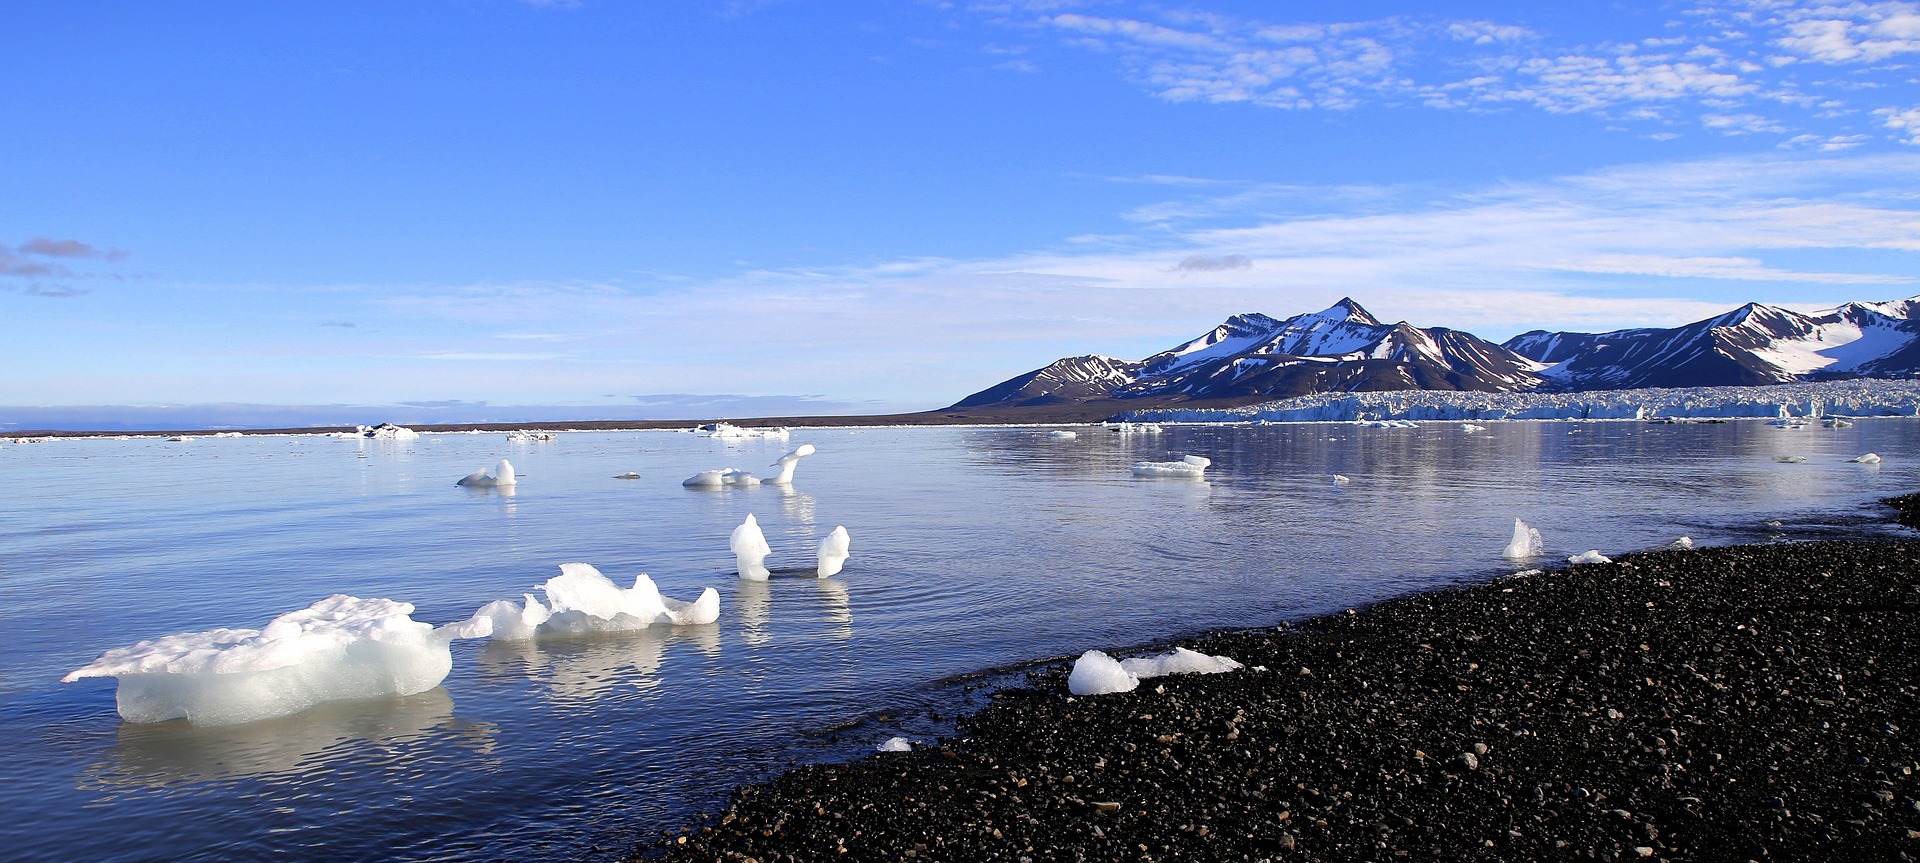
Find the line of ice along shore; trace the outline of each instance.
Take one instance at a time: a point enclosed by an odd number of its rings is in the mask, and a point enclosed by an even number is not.
[[[1806,417],[1920,417],[1920,382],[1858,379],[1768,386],[1622,390],[1567,393],[1500,393],[1421,390],[1316,394],[1233,408],[1213,409],[1147,409],[1125,412],[1113,418],[1119,421],[1165,423],[1329,422],[1397,420],[1418,420],[1695,419]]]

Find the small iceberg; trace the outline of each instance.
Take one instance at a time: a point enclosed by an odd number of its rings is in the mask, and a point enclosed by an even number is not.
[[[1184,648],[1176,648],[1169,653],[1157,656],[1116,660],[1099,650],[1089,650],[1076,660],[1068,679],[1068,691],[1074,695],[1098,695],[1131,691],[1138,687],[1140,680],[1171,674],[1222,673],[1243,668],[1242,663],[1223,656],[1211,656]]]
[[[1775,455],[1772,460],[1778,463],[1801,463],[1807,460],[1807,456],[1797,455]]]
[[[1545,552],[1540,532],[1516,517],[1511,538],[1501,554],[1511,560],[1521,560],[1539,556]]]
[[[641,474],[636,471],[630,471],[617,475],[612,478],[627,480],[636,480],[642,478]]]
[[[802,444],[776,461],[771,466],[779,468],[779,472],[772,478],[765,480],[768,484],[781,485],[791,485],[797,465],[801,459],[816,453],[817,449],[811,444]]]
[[[904,737],[894,736],[875,747],[878,752],[906,752],[912,749],[911,741]]]
[[[382,423],[376,426],[356,426],[359,436],[371,439],[396,441],[417,439],[421,436],[412,429],[388,423]]]
[[[730,468],[703,471],[683,481],[683,487],[706,487],[710,488],[727,487],[751,487],[760,485],[761,481],[750,473]]]
[[[736,566],[739,577],[751,580],[767,580],[771,573],[764,564],[764,560],[772,552],[754,516],[750,512],[743,522],[732,531],[729,542],[731,550],[736,557]]]
[[[1695,548],[1695,541],[1689,536],[1680,536],[1666,547],[1670,549],[1679,550],[1691,550]]]
[[[514,469],[509,460],[503,459],[490,470],[479,470],[457,481],[455,485],[478,488],[513,486],[517,484],[517,477]]]
[[[1339,474],[1333,474],[1329,477],[1332,483],[1338,485],[1345,485],[1351,482],[1350,478]]]
[[[517,430],[508,433],[507,439],[511,443],[519,443],[523,444],[530,443],[551,442],[557,439],[556,433],[543,431]]]
[[[172,635],[105,652],[92,663],[61,678],[66,683],[89,677],[117,677],[116,703],[120,716],[129,722],[148,723],[183,718],[198,725],[231,725],[295,714],[322,702],[410,695],[437,687],[451,670],[450,640],[487,635],[486,625],[436,627],[411,619],[413,604],[335,594],[300,610],[277,616],[262,629],[220,629]]]
[[[725,440],[737,440],[761,438],[784,439],[791,433],[786,427],[768,428],[744,428],[725,422],[718,422],[700,426],[697,430],[709,437]]]
[[[1465,423],[1460,426],[1461,431],[1469,433],[1477,432],[1486,430],[1486,427],[1470,423]]]
[[[1596,550],[1590,550],[1568,558],[1567,562],[1571,564],[1601,564],[1612,563],[1611,559]]]
[[[1122,421],[1118,423],[1106,423],[1105,427],[1116,433],[1127,434],[1157,434],[1163,431],[1162,426],[1152,423],[1139,423]]]
[[[482,606],[467,621],[444,628],[463,634],[457,637],[481,637],[489,635],[498,640],[524,640],[547,634],[576,634],[636,630],[657,624],[692,625],[711,623],[719,618],[719,592],[707,587],[695,601],[685,602],[663,596],[647,574],[638,574],[631,588],[622,589],[588,563],[568,563],[560,565],[561,573],[538,586],[547,599],[544,603],[527,593],[522,604],[500,599]]]
[[[817,551],[817,576],[823,578],[838,574],[843,568],[845,561],[849,558],[850,537],[844,526],[836,526],[829,534],[820,541]]]
[[[1878,464],[1882,462],[1882,458],[1876,454],[1871,452],[1846,460],[1846,463],[1871,464]]]
[[[1132,475],[1139,477],[1171,477],[1202,478],[1207,467],[1211,465],[1210,459],[1195,455],[1185,455],[1180,461],[1162,462],[1137,462],[1131,468]]]
[[[1078,433],[1073,431],[1063,430],[1053,430],[1048,433],[1048,437],[1056,439],[1074,439],[1078,437]]]

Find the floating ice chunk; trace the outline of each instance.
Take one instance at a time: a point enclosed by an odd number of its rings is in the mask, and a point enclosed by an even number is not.
[[[706,588],[695,601],[685,602],[663,596],[647,574],[637,575],[631,588],[622,589],[592,566],[583,563],[561,564],[561,573],[539,586],[547,599],[544,603],[527,593],[522,604],[500,599],[481,607],[468,621],[442,628],[457,632],[485,632],[500,640],[523,640],[550,633],[574,634],[640,629],[657,624],[694,625],[715,622],[719,613],[719,594],[714,588]]]
[[[380,440],[414,440],[421,436],[412,429],[387,423],[383,423],[377,426],[357,426],[358,432],[362,437]]]
[[[1668,545],[1669,548],[1680,550],[1692,550],[1695,546],[1695,542],[1690,536],[1681,536]]]
[[[1465,423],[1460,426],[1461,431],[1471,433],[1486,430],[1486,427],[1469,423]]]
[[[1077,659],[1068,679],[1068,689],[1071,694],[1081,696],[1117,693],[1131,691],[1139,685],[1138,678],[1126,671],[1120,662],[1098,650],[1089,650]]]
[[[1136,462],[1131,469],[1133,476],[1148,477],[1176,477],[1201,478],[1212,462],[1205,457],[1194,455],[1185,455],[1180,461],[1162,462]]]
[[[1845,461],[1848,463],[1871,464],[1878,464],[1882,462],[1882,458],[1876,454],[1870,452]]]
[[[484,470],[477,471],[457,481],[456,485],[471,487],[498,487],[513,486],[517,484],[516,473],[509,460],[503,459],[495,465],[491,472]]]
[[[1062,430],[1049,431],[1048,435],[1050,438],[1061,439],[1073,439],[1078,437],[1078,433],[1073,431]]]
[[[751,487],[760,485],[762,481],[749,473],[731,467],[722,469],[703,471],[683,481],[683,487]]]
[[[1567,562],[1571,564],[1599,564],[1612,563],[1611,559],[1603,555],[1597,550],[1590,550],[1568,558]]]
[[[1238,670],[1243,667],[1240,662],[1224,656],[1212,656],[1188,649],[1177,647],[1171,652],[1160,656],[1124,659],[1120,663],[1123,669],[1137,678],[1143,679],[1171,674],[1200,673],[1210,674]]]
[[[1332,474],[1330,478],[1333,484],[1341,485],[1350,484],[1350,478],[1339,474]]]
[[[1801,463],[1807,460],[1806,456],[1798,455],[1777,455],[1773,457],[1773,461],[1780,463]]]
[[[802,444],[776,461],[771,466],[780,468],[779,473],[765,482],[776,485],[791,485],[795,470],[800,459],[813,454],[818,450],[811,444]]]
[[[529,443],[550,442],[556,440],[556,436],[554,432],[522,430],[508,432],[508,442],[513,443]]]
[[[773,428],[742,428],[729,423],[721,422],[701,426],[699,430],[716,439],[746,439],[759,438],[784,439],[789,436],[789,429],[783,427]]]
[[[612,478],[627,480],[634,480],[642,478],[641,474],[635,471],[628,471],[620,475],[616,475]]]
[[[1106,427],[1115,432],[1123,434],[1159,434],[1164,430],[1160,425],[1152,423],[1140,423],[1124,422],[1104,424]]]
[[[1502,553],[1508,559],[1519,560],[1538,556],[1544,552],[1544,548],[1539,531],[1516,517],[1512,537]]]
[[[823,578],[838,574],[849,556],[850,537],[844,526],[836,526],[829,534],[820,541],[817,552],[817,575]]]
[[[737,526],[730,535],[730,547],[736,558],[737,570],[740,577],[752,580],[766,580],[771,573],[764,565],[764,560],[771,552],[764,535],[754,516],[750,512],[741,525]]]
[[[180,717],[201,725],[229,725],[294,714],[321,702],[416,694],[437,687],[452,667],[448,642],[485,626],[440,628],[410,619],[413,605],[384,599],[365,599],[335,594],[304,609],[275,617],[264,629],[221,629],[172,635],[108,651],[91,664],[65,675],[63,682],[108,675],[119,679],[115,697],[120,715],[129,722],[157,722]]]
[[[906,737],[895,736],[876,746],[876,750],[882,752],[902,752],[911,751],[912,747],[911,742]]]

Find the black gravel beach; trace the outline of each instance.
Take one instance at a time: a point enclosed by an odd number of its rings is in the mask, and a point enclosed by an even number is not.
[[[1247,664],[1237,673],[1153,677],[1131,693],[1070,698],[1064,661],[1045,668],[960,723],[955,736],[917,750],[797,769],[766,785],[741,789],[722,816],[634,853],[671,860],[1213,861],[1506,860],[1920,860],[1920,541],[1862,539],[1648,552],[1400,599],[1288,627],[1211,634],[1179,644]],[[1912,496],[1889,501],[1911,527],[1920,508]]]

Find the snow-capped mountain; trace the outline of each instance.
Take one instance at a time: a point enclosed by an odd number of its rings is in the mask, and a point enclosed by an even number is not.
[[[1098,356],[1072,357],[1014,378],[963,399],[952,407],[1021,407],[1105,399],[1141,399],[1157,401],[1229,400],[1247,401],[1319,392],[1415,389],[1503,391],[1538,388],[1544,381],[1537,373],[1546,366],[1465,332],[1442,328],[1420,329],[1405,323],[1383,324],[1349,298],[1323,311],[1279,320],[1260,314],[1235,315],[1211,331],[1177,347],[1136,362]]]
[[[1920,371],[1920,297],[1888,302],[1855,302],[1809,314],[1753,303],[1722,315],[1671,329],[1641,328],[1594,334],[1533,331],[1509,339],[1502,347],[1550,366],[1540,371],[1551,389],[1572,391],[1648,387],[1759,385],[1843,377],[1911,377]]]

